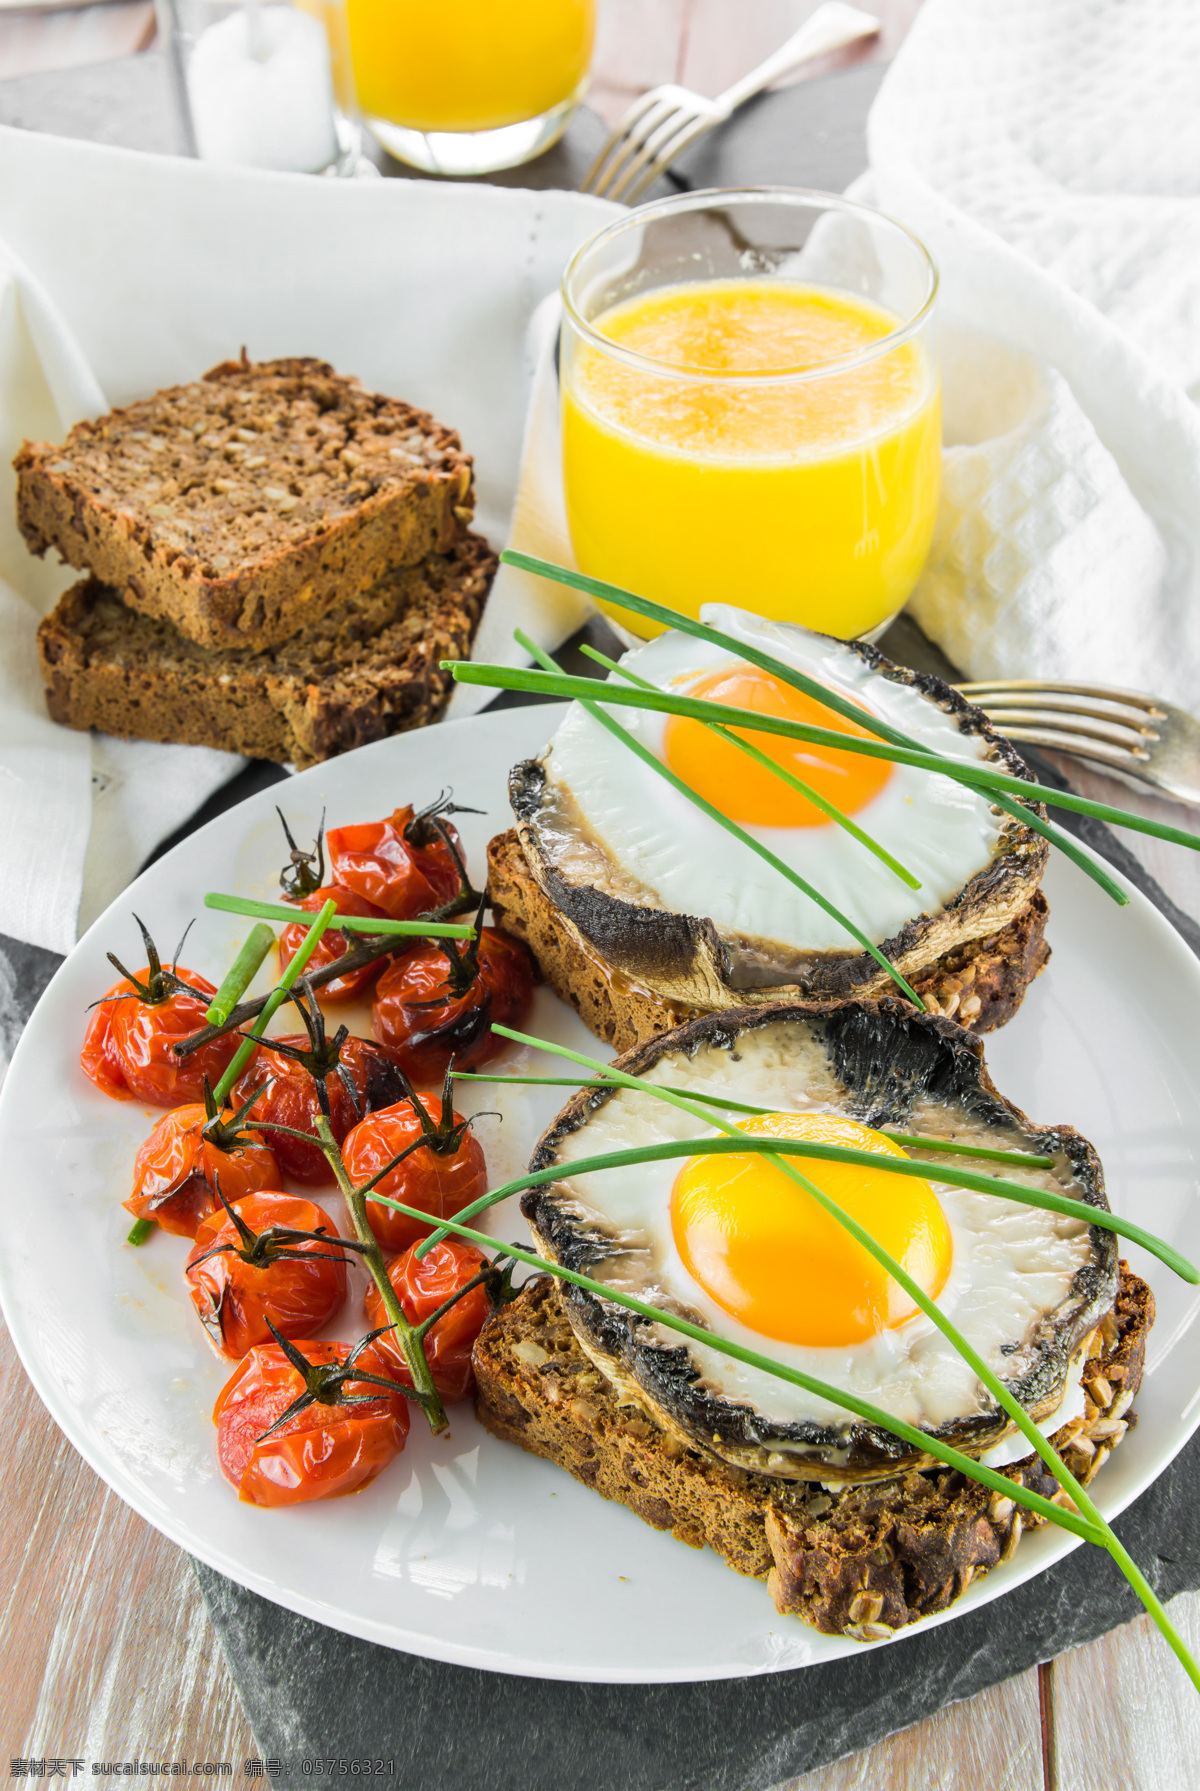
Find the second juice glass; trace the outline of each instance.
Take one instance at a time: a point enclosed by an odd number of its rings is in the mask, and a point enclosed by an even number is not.
[[[941,448],[940,393],[934,321],[937,273],[919,240],[885,215],[838,197],[785,188],[689,194],[640,209],[609,226],[576,254],[565,273],[562,354],[564,481],[571,540],[581,570],[694,616],[703,603],[721,601],[846,638],[874,632],[904,605],[927,555],[937,510]],[[627,611],[612,611],[624,627],[643,636],[660,630]]]
[[[396,157],[429,172],[468,177],[517,165],[544,151],[562,134],[586,87],[593,40],[595,0],[446,0],[346,0],[346,20],[354,84],[359,108],[372,133]]]

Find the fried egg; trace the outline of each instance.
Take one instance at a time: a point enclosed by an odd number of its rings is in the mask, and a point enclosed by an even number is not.
[[[897,933],[916,910],[942,906],[989,862],[998,840],[1000,818],[988,803],[958,784],[906,766],[760,733],[752,743],[843,810],[921,881],[919,895],[812,803],[698,721],[621,708],[612,712],[629,732],[722,812],[813,884],[877,944]],[[555,737],[546,764],[554,783],[571,798],[598,843],[624,874],[674,911],[710,916],[723,935],[758,940],[787,952],[858,949],[837,922],[615,742],[581,706],[576,706]],[[664,690],[866,737],[872,715],[908,733],[924,748],[966,761],[986,757],[987,740],[960,733],[955,720],[909,685],[890,683],[864,658],[840,643],[723,606],[709,606],[701,619],[805,672],[864,710],[860,729],[759,667],[682,633],[670,632],[624,657],[623,668]]]
[[[881,1170],[793,1157],[790,1162],[891,1252],[1039,1422],[1074,1416],[1081,1348],[1116,1294],[1116,1253],[1112,1234],[1077,1219],[940,1181],[938,1155],[905,1149],[886,1133],[885,1126],[951,1141],[1049,1155],[1053,1169],[948,1159],[1007,1180],[1105,1206],[1096,1153],[1068,1127],[1039,1133],[991,1088],[975,1047],[887,1002],[822,1013],[799,1004],[702,1018],[620,1060],[656,1084],[730,1098],[768,1111],[761,1117],[730,1116],[747,1135],[770,1132],[861,1149],[881,1159]],[[641,1091],[577,1097],[539,1147],[534,1165],[561,1164],[562,1181],[526,1196],[525,1208],[542,1253],[739,1344],[869,1400],[888,1413],[977,1454],[1002,1442],[1013,1427],[957,1350],[854,1238],[772,1160],[750,1152],[671,1159],[571,1177],[571,1163],[606,1150],[718,1135],[717,1128]],[[577,1290],[566,1296],[571,1323],[599,1367],[670,1430],[742,1466],[799,1478],[880,1478],[920,1459],[913,1450],[831,1402]],[[901,1178],[882,1169],[885,1158],[923,1159],[927,1175]]]
[[[662,995],[698,1006],[721,1004],[716,982],[738,991],[791,983],[822,993],[865,991],[887,977],[847,927],[628,750],[582,705],[574,704],[540,760],[517,767],[510,785],[525,854],[544,892],[611,964]],[[1045,863],[1045,845],[1034,833],[958,782],[848,750],[746,730],[741,737],[847,816],[918,881],[916,889],[803,793],[700,721],[623,707],[606,711],[663,765],[800,876],[908,975],[929,965],[959,942],[1001,930],[1027,906]],[[862,644],[840,642],[726,606],[707,606],[703,620],[806,674],[862,710],[859,726],[733,652],[673,630],[624,656],[622,669],[660,689],[814,725],[845,736],[869,737],[873,719],[902,731],[924,748],[964,762],[990,760],[1020,772],[1022,763],[979,714],[946,686],[894,666]],[[650,950],[653,916],[700,917],[714,934],[711,950],[695,932],[684,945],[660,924],[658,949]],[[861,960],[837,988],[825,986],[848,960]]]

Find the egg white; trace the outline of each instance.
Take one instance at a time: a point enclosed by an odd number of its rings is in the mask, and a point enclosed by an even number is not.
[[[938,1425],[993,1409],[993,1402],[956,1349],[923,1314],[857,1345],[821,1349],[786,1343],[753,1330],[719,1306],[689,1272],[675,1245],[669,1209],[673,1185],[683,1158],[569,1177],[570,1160],[613,1148],[717,1135],[717,1130],[650,1096],[627,1090],[615,1095],[581,1128],[563,1138],[558,1151],[579,1220],[612,1236],[616,1253],[589,1271],[608,1285],[656,1304],[687,1308],[719,1335],[861,1396],[913,1425]],[[1092,1255],[1087,1225],[1075,1219],[940,1183],[932,1171],[929,1178],[945,1214],[953,1240],[953,1263],[938,1304],[992,1369],[1004,1379],[1017,1378],[1033,1364],[1025,1349],[1040,1321],[1067,1300],[1075,1274]],[[650,1081],[734,1098],[782,1112],[846,1112],[822,1048],[791,1027],[786,1050],[759,1032],[741,1035],[736,1062],[728,1052],[702,1047],[690,1061],[675,1052],[649,1072]],[[711,1388],[781,1424],[811,1419],[824,1424],[845,1422],[845,1410],[698,1344],[688,1346]],[[1047,1172],[988,1164],[989,1172],[1026,1185],[1075,1194]],[[656,1339],[666,1347],[678,1346],[679,1336],[660,1326]],[[952,1135],[968,1140],[962,1124]]]
[[[799,951],[858,951],[846,929],[642,763],[576,703],[551,742],[544,764],[551,784],[569,793],[583,822],[620,871],[647,890],[669,911],[710,918],[723,935]],[[882,944],[922,912],[938,912],[991,860],[1000,824],[989,803],[948,779],[897,764],[881,792],[852,818],[918,878],[923,886],[916,892],[834,822],[800,829],[742,825],[859,927],[874,944]],[[922,746],[965,761],[982,759],[987,751],[977,736],[963,736],[951,718],[909,686],[888,682],[849,648],[796,626],[771,622],[730,606],[709,605],[701,619],[816,678],[913,737]],[[686,694],[699,679],[720,667],[744,664],[728,651],[672,630],[624,657],[622,664],[654,685]],[[662,760],[667,716],[621,707],[609,713]]]

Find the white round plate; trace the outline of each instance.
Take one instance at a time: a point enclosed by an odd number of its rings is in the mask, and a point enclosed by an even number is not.
[[[282,847],[276,799],[302,842],[314,834],[324,807],[332,824],[378,818],[404,802],[427,803],[444,787],[486,814],[459,818],[471,867],[481,879],[487,838],[507,825],[506,770],[542,746],[560,711],[525,708],[478,716],[365,748],[272,788],[193,834],[141,876],[90,930],[54,977],[18,1045],[0,1101],[0,1295],[22,1361],[58,1424],[106,1482],[154,1526],[223,1573],[266,1597],[345,1632],[421,1655],[499,1671],[581,1681],[649,1682],[717,1679],[819,1663],[861,1650],[776,1614],[763,1584],[734,1576],[715,1554],[689,1549],[546,1464],[486,1435],[466,1406],[453,1407],[451,1437],[435,1444],[416,1417],[405,1453],[363,1494],[331,1503],[267,1512],[240,1503],[217,1469],[209,1411],[228,1371],[210,1351],[181,1289],[186,1240],[157,1236],[139,1251],[123,1245],[131,1159],[158,1113],[101,1096],[77,1068],[86,1009],[114,980],[105,952],[141,964],[135,911],[167,951],[195,916],[183,963],[218,981],[249,923],[202,908],[205,890],[276,898]],[[1013,1022],[986,1044],[996,1084],[1037,1122],[1071,1122],[1099,1147],[1113,1203],[1196,1258],[1200,1253],[1196,1192],[1200,1137],[1200,962],[1138,892],[1122,911],[1067,862],[1056,859],[1047,878],[1054,959]],[[1099,1503],[1117,1513],[1160,1473],[1200,1421],[1200,1365],[1190,1339],[1200,1295],[1134,1251],[1159,1300],[1139,1423],[1096,1481]],[[535,1136],[560,1105],[557,1091],[477,1088],[466,1108],[503,1108],[504,1119],[479,1122],[494,1178],[518,1174]],[[1003,1594],[1077,1545],[1063,1531],[1027,1537],[1012,1563],[978,1581],[941,1621]],[[566,1006],[541,989],[529,1030],[607,1057]],[[491,1227],[502,1240],[527,1235],[514,1205],[494,1210]],[[513,1053],[501,1063],[563,1074],[561,1060]]]

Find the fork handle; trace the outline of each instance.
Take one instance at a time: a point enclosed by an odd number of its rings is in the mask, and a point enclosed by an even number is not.
[[[879,19],[839,0],[828,0],[778,49],[761,64],[721,94],[712,102],[715,110],[727,118],[743,103],[804,63],[856,40],[876,34],[881,28]]]

